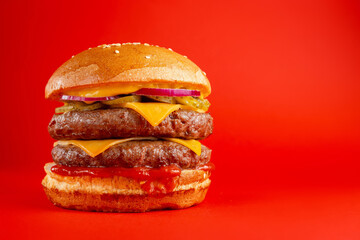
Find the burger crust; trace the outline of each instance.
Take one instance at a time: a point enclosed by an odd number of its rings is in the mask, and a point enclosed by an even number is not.
[[[149,194],[141,189],[141,182],[132,179],[119,176],[114,176],[110,178],[98,178],[86,176],[81,176],[71,177],[58,175],[51,172],[50,167],[54,164],[46,164],[45,167],[47,174],[42,182],[46,194],[48,198],[54,205],[65,208],[87,211],[120,212],[144,212],[153,210],[168,209],[179,209],[186,208],[201,203],[204,199],[210,184],[210,172],[201,170],[183,170],[180,176],[176,177],[176,185],[173,191],[165,194]]]
[[[204,72],[195,64],[186,57],[165,48],[141,44],[113,44],[111,45],[104,45],[94,48],[86,50],[74,56],[57,69],[51,77],[48,82],[45,89],[45,97],[49,99],[58,99],[60,95],[67,91],[77,89],[89,89],[93,87],[104,86],[123,86],[137,84],[146,86],[151,84],[160,87],[182,88],[195,89],[200,90],[204,97],[208,96],[211,92],[210,84]]]

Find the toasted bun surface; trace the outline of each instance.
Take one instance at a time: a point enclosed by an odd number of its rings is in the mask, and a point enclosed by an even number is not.
[[[117,176],[110,178],[99,178],[84,176],[66,177],[55,174],[50,171],[51,164],[44,165],[47,173],[42,183],[46,194],[50,201],[56,205],[64,208],[88,211],[121,212],[143,212],[152,210],[169,209],[180,209],[192,206],[201,203],[204,199],[211,181],[209,180],[210,173],[202,170],[183,170],[181,174],[176,180],[176,186],[172,192],[165,194],[147,194],[141,187],[141,183],[133,179]]]
[[[74,56],[57,69],[51,77],[46,86],[45,93],[45,97],[51,99],[57,99],[65,92],[71,90],[76,90],[102,86],[117,86],[133,84],[147,85],[152,84],[159,87],[164,86],[175,88],[183,88],[200,90],[205,97],[209,95],[211,91],[210,84],[204,72],[196,65],[184,56],[165,48],[141,44],[113,44],[109,45],[102,45],[98,47],[86,50]]]

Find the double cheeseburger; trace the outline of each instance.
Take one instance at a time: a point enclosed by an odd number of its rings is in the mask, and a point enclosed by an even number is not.
[[[211,92],[210,84],[204,72],[189,59],[168,49],[146,44],[119,44],[103,45],[84,51],[70,59],[54,72],[46,86],[45,98],[63,102],[63,106],[56,108],[48,128],[50,134],[56,141],[52,150],[53,162],[45,165],[46,177],[41,181],[48,199],[56,205],[64,208],[89,211],[124,212],[141,212],[159,209],[179,209],[192,206],[203,201],[210,184],[210,173],[214,166],[210,162],[211,150],[198,141],[209,136],[213,129],[213,119],[207,111],[210,105],[206,98]]]

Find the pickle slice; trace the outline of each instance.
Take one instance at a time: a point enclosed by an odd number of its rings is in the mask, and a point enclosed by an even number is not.
[[[176,102],[181,104],[206,111],[207,111],[210,106],[210,102],[206,99],[202,99],[195,97],[187,96],[185,97],[175,97]]]
[[[129,96],[127,96],[118,98],[113,100],[104,101],[100,102],[107,105],[114,105],[130,102],[140,102],[141,100],[141,96],[133,95]]]
[[[159,96],[146,96],[146,97],[157,101],[166,103],[175,104],[176,102],[177,101],[173,98],[175,97]]]
[[[87,111],[99,109],[103,107],[104,106],[102,103],[98,102],[91,104],[87,104],[83,102],[75,101],[77,102],[65,102],[65,105],[57,108],[55,109],[55,113],[63,113],[65,112],[78,110],[79,111]]]
[[[76,109],[72,106],[68,105],[66,105],[56,108],[55,109],[55,113],[62,113],[75,110]]]

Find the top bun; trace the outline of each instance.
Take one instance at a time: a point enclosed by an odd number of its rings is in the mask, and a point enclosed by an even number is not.
[[[204,72],[195,64],[186,57],[174,52],[170,49],[154,46],[147,44],[129,43],[117,44],[103,45],[90,49],[84,51],[74,56],[57,69],[51,77],[48,82],[45,89],[45,97],[49,99],[57,99],[63,94],[70,90],[79,90],[102,86],[117,86],[133,84],[152,84],[174,88],[182,88],[200,90],[204,97],[208,96],[211,92],[210,84]]]

